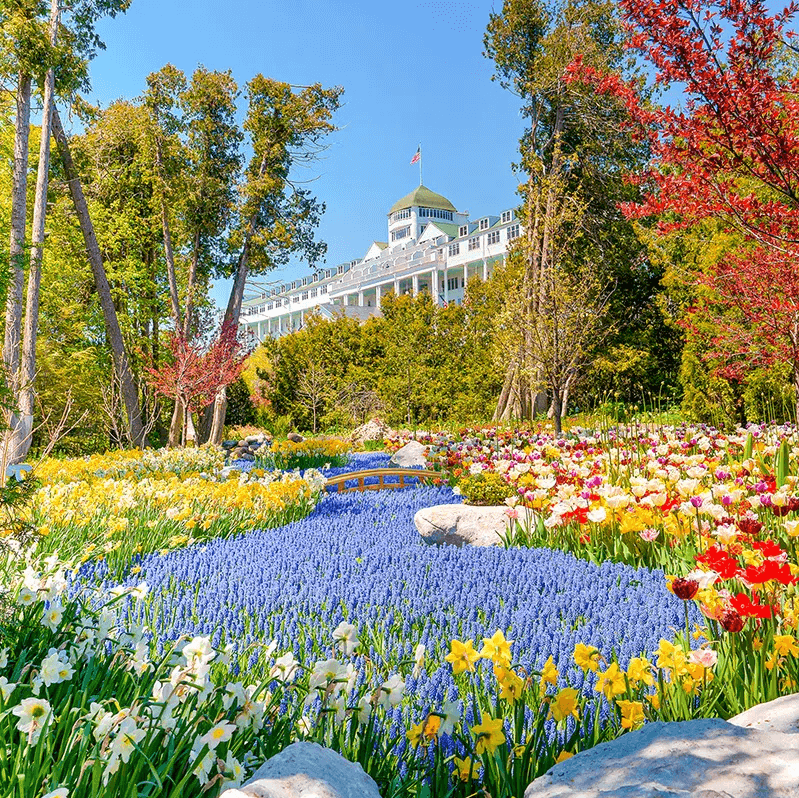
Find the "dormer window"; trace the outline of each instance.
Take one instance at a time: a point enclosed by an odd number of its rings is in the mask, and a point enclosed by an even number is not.
[[[484,218],[479,221],[479,229],[482,231],[487,229],[490,225],[490,221],[488,218]]]
[[[510,222],[513,218],[513,211],[504,211],[501,215],[501,223],[504,224]]]
[[[464,237],[468,235],[468,225],[463,225],[459,227],[459,234],[458,232],[459,237]]]

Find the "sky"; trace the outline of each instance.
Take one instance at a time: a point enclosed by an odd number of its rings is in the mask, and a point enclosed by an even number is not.
[[[189,75],[199,64],[215,70],[230,70],[241,88],[256,74],[299,85],[343,86],[343,103],[334,120],[339,129],[330,136],[321,160],[296,176],[309,181],[315,196],[327,206],[317,236],[328,244],[327,266],[362,257],[373,240],[386,240],[387,209],[419,184],[418,166],[409,163],[421,143],[424,184],[473,217],[492,214],[516,205],[518,180],[512,169],[522,129],[518,98],[492,81],[493,63],[484,57],[482,39],[493,4],[485,0],[470,2],[344,2],[340,0],[214,0],[135,0],[126,14],[102,21],[97,30],[107,47],[91,62],[92,101],[104,107],[117,98],[134,98],[144,92],[146,76],[170,62]],[[308,264],[298,260],[262,279],[282,282],[311,273]],[[211,294],[220,306],[225,305],[230,284],[216,284]]]

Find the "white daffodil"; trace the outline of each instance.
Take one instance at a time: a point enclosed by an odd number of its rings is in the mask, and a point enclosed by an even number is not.
[[[356,627],[344,621],[342,621],[333,632],[332,636],[334,642],[341,652],[346,656],[352,655],[358,643],[357,632]]]
[[[0,697],[2,697],[3,703],[8,703],[9,699],[16,688],[16,683],[10,683],[6,677],[0,677]]]
[[[219,744],[229,741],[237,727],[233,724],[223,722],[215,724],[207,733],[197,739],[194,748],[200,748],[204,745],[208,746],[210,750],[215,750]]]
[[[30,697],[22,700],[20,704],[12,708],[11,713],[19,718],[16,725],[17,730],[26,735],[29,743],[34,746],[38,740],[42,730],[51,721],[51,707],[48,700]]]
[[[395,707],[401,702],[404,692],[405,686],[405,682],[399,674],[394,674],[386,681],[381,686],[378,702],[384,709],[388,710]]]

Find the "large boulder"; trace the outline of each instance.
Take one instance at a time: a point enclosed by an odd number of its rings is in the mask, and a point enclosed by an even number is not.
[[[298,433],[294,432],[290,432],[287,436],[288,440],[295,443],[301,443],[305,440],[303,436]]]
[[[799,735],[737,726],[720,719],[704,719],[682,722],[654,723],[583,752],[555,766],[546,774],[533,781],[524,793],[527,798],[799,798]]]
[[[742,713],[729,719],[729,723],[746,728],[753,728],[765,731],[780,732],[792,734],[799,734],[799,693],[781,697],[771,701],[757,705]],[[799,772],[796,780],[799,782]]]
[[[416,467],[426,467],[427,463],[425,456],[428,448],[419,442],[414,440],[409,442],[396,451],[389,461],[390,465],[407,468]]]
[[[414,523],[419,533],[428,544],[448,544],[458,546],[470,545],[483,546],[500,545],[509,528],[509,519],[506,506],[472,506],[461,504],[444,504],[421,509],[415,514]]]
[[[351,441],[356,446],[361,446],[368,441],[383,441],[386,437],[390,437],[393,433],[391,429],[385,422],[378,418],[373,418],[368,421],[354,430],[351,435]]]
[[[350,762],[334,751],[310,742],[295,742],[265,762],[241,788],[225,790],[219,798],[381,798],[376,783],[365,773],[359,764]]]

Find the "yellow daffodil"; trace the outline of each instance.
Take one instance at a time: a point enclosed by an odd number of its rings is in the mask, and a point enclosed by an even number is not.
[[[558,764],[565,761],[574,756],[574,753],[569,752],[564,749],[558,755],[555,761],[557,765]]]
[[[480,763],[472,762],[471,758],[467,757],[463,759],[456,757],[454,759],[455,768],[454,775],[463,782],[467,782],[471,779],[476,779],[479,775],[481,767]]]
[[[794,657],[799,657],[799,642],[796,637],[789,635],[775,635],[773,640],[775,652],[780,656],[785,656],[790,655]]]
[[[509,666],[511,661],[510,645],[513,641],[506,640],[504,634],[501,630],[497,630],[491,638],[483,638],[483,646],[479,654],[480,657],[491,660],[496,665]]]
[[[483,718],[481,723],[476,725],[471,728],[472,733],[477,737],[475,748],[476,753],[480,755],[486,752],[493,753],[499,745],[503,744],[506,740],[503,728],[503,718],[494,719],[486,715]]]
[[[630,660],[627,671],[627,677],[632,687],[640,683],[650,686],[654,685],[654,676],[652,672],[652,664],[647,658],[635,657]]]
[[[471,639],[464,642],[453,639],[451,643],[450,653],[445,656],[445,660],[451,663],[454,675],[467,671],[474,671],[474,663],[479,659],[480,655],[473,647],[473,642]]]
[[[621,727],[627,729],[633,729],[644,722],[645,718],[642,703],[637,701],[619,700],[616,703],[621,711]]]
[[[564,688],[555,695],[550,702],[550,715],[557,723],[570,716],[578,720],[579,714],[577,703],[577,699],[579,695],[579,690],[572,688]]]
[[[548,683],[557,686],[559,676],[559,672],[555,664],[551,655],[547,660],[542,670],[541,675],[542,683]]]
[[[605,671],[599,672],[597,682],[594,689],[598,692],[603,693],[608,700],[624,693],[627,689],[624,672],[619,669],[617,663],[613,662]]]
[[[424,733],[425,721],[423,721],[411,727],[411,729],[406,732],[406,736],[412,748],[416,748],[419,744]]]
[[[582,643],[576,643],[573,655],[575,662],[581,669],[586,670],[597,671],[599,666],[599,661],[600,653],[596,648],[590,647]]]

